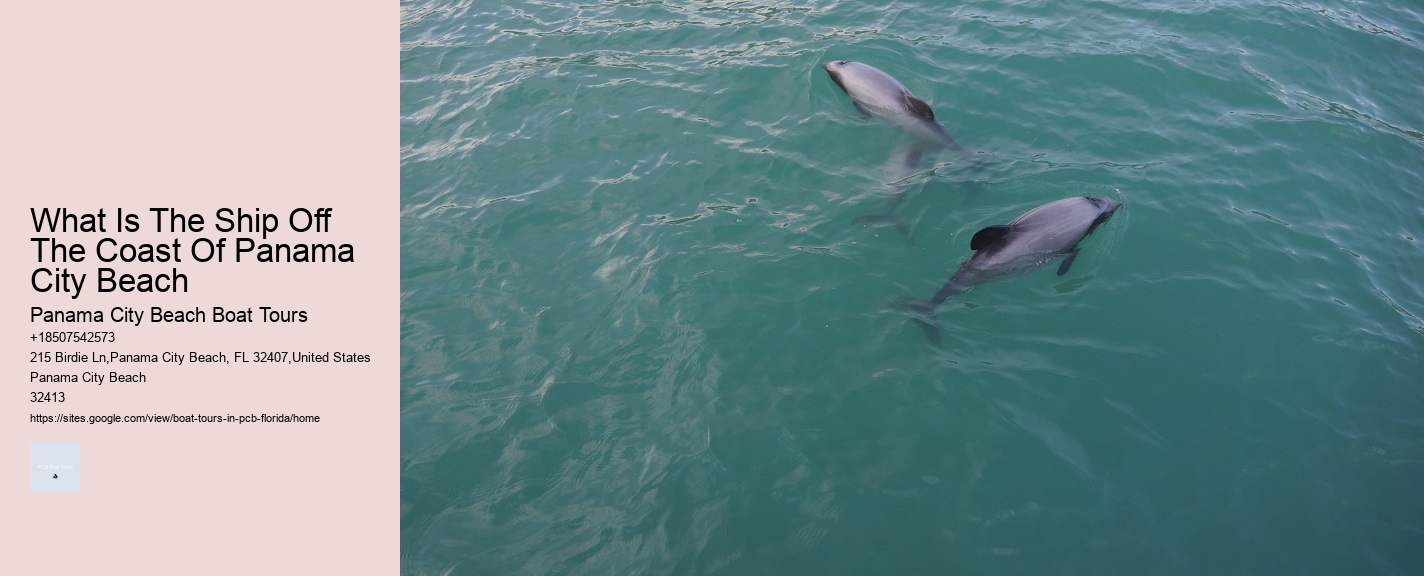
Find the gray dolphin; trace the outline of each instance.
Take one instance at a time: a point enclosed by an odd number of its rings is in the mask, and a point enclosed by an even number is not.
[[[889,176],[890,205],[886,213],[860,216],[854,219],[852,223],[883,222],[892,224],[913,243],[908,227],[893,215],[893,211],[904,198],[904,184],[898,182],[918,171],[924,158],[942,149],[949,149],[967,157],[967,151],[957,143],[935,119],[934,112],[928,104],[912,95],[904,85],[885,72],[867,64],[853,61],[839,60],[825,63],[822,67],[839,87],[850,96],[856,109],[867,117],[876,117],[887,121],[914,138],[915,142],[901,147],[892,153],[886,164],[886,171]],[[971,162],[974,173],[982,168],[982,164]]]
[[[934,311],[946,299],[973,286],[1005,275],[1032,271],[1046,266],[1055,260],[1063,258],[1056,274],[1062,276],[1068,271],[1079,252],[1078,243],[1114,214],[1122,203],[1110,199],[1094,197],[1071,197],[1039,206],[1023,214],[1008,224],[988,226],[975,233],[970,242],[974,254],[962,263],[940,290],[929,300],[902,298],[898,301],[921,316],[917,319],[933,344],[938,346],[940,340],[939,327]]]
[[[912,95],[906,87],[890,75],[872,66],[859,62],[838,60],[825,63],[822,67],[836,84],[851,97],[856,108],[867,117],[874,116],[889,122],[905,132],[925,142],[953,150],[963,150],[935,119],[934,112],[928,104]]]

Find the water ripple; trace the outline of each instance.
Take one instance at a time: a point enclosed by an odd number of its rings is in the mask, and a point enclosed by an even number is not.
[[[1424,403],[1424,269],[1421,167],[1422,12],[1402,3],[989,2],[958,6],[916,1],[880,5],[822,0],[652,0],[492,5],[459,0],[405,0],[400,13],[402,568],[403,574],[808,573],[1052,572],[1085,565],[1101,572],[1407,572],[1424,565],[1413,548]],[[1094,234],[1064,278],[1045,270],[976,287],[941,306],[944,347],[931,346],[895,297],[931,295],[969,254],[968,237],[1039,204],[1071,195],[1112,195],[1128,207]],[[883,122],[863,119],[818,65],[830,58],[864,59],[890,72],[928,103],[970,155],[934,157],[907,177],[884,167],[905,136]],[[915,237],[851,220],[884,207],[897,186],[896,212]]]

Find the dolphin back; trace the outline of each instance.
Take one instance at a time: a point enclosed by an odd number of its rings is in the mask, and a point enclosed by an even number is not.
[[[990,266],[1030,255],[1064,253],[1072,249],[1115,211],[1121,204],[1109,199],[1086,197],[1073,197],[1045,204],[1026,212],[1007,225],[991,226],[979,231],[971,242],[971,248],[976,249],[976,257],[983,255],[985,265]]]

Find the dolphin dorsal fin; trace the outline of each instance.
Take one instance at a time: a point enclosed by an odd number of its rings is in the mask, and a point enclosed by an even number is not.
[[[997,243],[1000,241],[1011,231],[1012,227],[1008,225],[993,225],[984,228],[975,233],[971,239],[970,246],[972,250],[977,251]]]
[[[905,95],[906,102],[911,112],[920,117],[933,122],[935,118],[932,108],[927,103],[909,94]]]

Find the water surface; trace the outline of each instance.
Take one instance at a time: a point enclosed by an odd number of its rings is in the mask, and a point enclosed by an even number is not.
[[[658,1],[504,4],[433,0],[401,2],[402,571],[409,574],[934,574],[952,573],[1407,574],[1424,572],[1424,216],[1424,11],[1408,2],[978,2]],[[1126,206],[1088,240],[1068,275],[1046,269],[974,288],[940,307],[945,342],[935,349],[893,299],[930,296],[966,256],[973,232],[1073,194],[1112,197]],[[818,65],[833,58],[865,61],[894,75],[926,102],[971,156],[937,155],[907,179],[900,214],[915,237],[851,220],[886,208],[885,162],[906,137],[884,123],[862,119]]]

